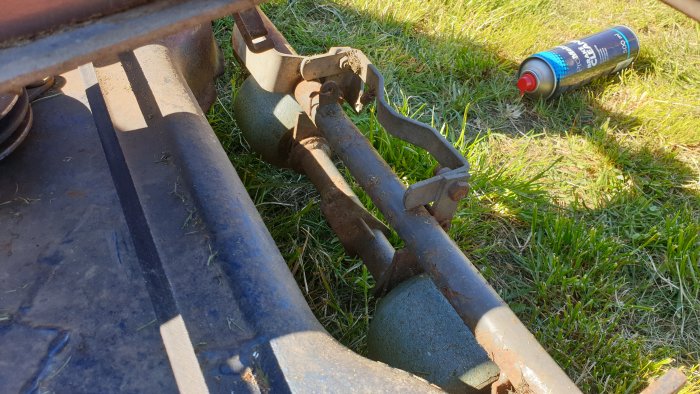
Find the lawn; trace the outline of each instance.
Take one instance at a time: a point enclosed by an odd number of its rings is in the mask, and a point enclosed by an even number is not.
[[[681,367],[690,380],[685,392],[700,393],[700,25],[658,1],[593,0],[585,2],[534,0],[437,1],[413,0],[273,1],[262,8],[301,55],[320,53],[335,45],[362,49],[386,76],[389,99],[405,114],[437,127],[471,161],[473,191],[460,207],[450,233],[492,285],[584,392],[636,392],[672,366]],[[249,150],[234,122],[231,102],[246,74],[232,59],[230,44],[231,18],[215,22],[216,33],[226,54],[227,69],[209,118],[318,319],[339,341],[363,354],[367,329],[376,300],[372,295],[373,280],[359,260],[347,257],[320,214],[318,195],[304,176],[269,166]],[[513,82],[519,63],[528,55],[617,24],[627,25],[638,34],[642,50],[633,67],[550,101],[521,99]],[[395,171],[409,183],[429,177],[435,164],[426,154],[386,135],[370,111],[352,117]]]

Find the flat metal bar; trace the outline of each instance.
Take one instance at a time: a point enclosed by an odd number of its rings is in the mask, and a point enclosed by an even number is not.
[[[154,0],[35,0],[31,1],[21,0],[3,0],[3,11],[0,15],[0,47],[10,46],[6,42],[26,37],[34,37],[38,35],[68,24],[75,24],[84,22],[90,19],[109,15],[153,1]]]
[[[163,1],[142,6],[83,25],[16,46],[0,49],[0,92],[18,89],[46,76],[58,74],[95,60],[109,59],[110,56],[142,46],[158,39],[232,13],[238,12],[254,6],[264,0],[187,0],[178,2],[170,1]]]
[[[476,338],[517,389],[542,393],[576,393],[580,391],[493,289],[424,207],[408,210],[404,209],[403,198],[406,188],[372,146],[345,114],[337,102],[319,106],[315,114],[311,111],[310,115],[331,146],[399,235],[465,323],[474,333]]]

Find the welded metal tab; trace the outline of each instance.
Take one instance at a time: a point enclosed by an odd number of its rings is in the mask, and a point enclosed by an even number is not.
[[[274,43],[272,39],[268,38],[268,32],[262,19],[260,14],[256,8],[250,8],[233,14],[233,17],[240,32],[248,47],[255,53],[259,53],[266,50],[274,48]]]

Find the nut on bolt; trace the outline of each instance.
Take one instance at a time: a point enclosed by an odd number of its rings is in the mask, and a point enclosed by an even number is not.
[[[458,181],[450,186],[448,189],[448,195],[450,199],[456,202],[464,198],[468,193],[470,189],[469,184],[465,181]]]

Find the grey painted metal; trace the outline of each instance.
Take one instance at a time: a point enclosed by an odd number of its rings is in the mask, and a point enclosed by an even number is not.
[[[456,393],[475,392],[491,392],[490,385],[498,379],[500,371],[477,342],[474,337],[429,277],[420,275],[406,281],[398,286],[379,302],[370,324],[368,335],[368,353],[369,357],[417,374],[448,391]]]
[[[162,42],[121,55],[118,62],[98,66],[87,89],[94,99],[97,85],[102,92],[106,109],[96,101],[89,102],[78,72],[63,73],[60,93],[36,103],[37,123],[25,144],[0,165],[0,218],[0,257],[4,265],[0,273],[0,312],[0,391],[137,392],[175,392],[201,373],[210,392],[284,392],[335,391],[353,392],[402,391],[438,392],[438,388],[408,373],[362,357],[345,348],[325,332],[312,313],[249,196],[204,115],[181,70],[191,69],[172,63],[178,57]],[[100,141],[93,117],[101,126],[112,123],[111,144]],[[155,248],[149,256],[137,253],[137,245],[150,237]],[[110,172],[117,161],[127,166],[126,170]],[[139,218],[138,233],[127,222]],[[135,190],[122,200],[124,186]],[[189,358],[180,356],[189,348]]]
[[[194,26],[209,22],[214,19],[255,6],[261,0],[185,0],[183,1],[162,1],[138,7],[84,24],[77,25],[36,39],[0,49],[0,92],[18,89],[46,76],[58,74],[94,60],[113,60],[115,55]]]
[[[310,106],[310,116],[329,143],[390,224],[394,228],[423,268],[450,303],[467,326],[471,328],[476,338],[517,389],[528,388],[539,393],[574,393],[579,391],[567,376],[490,286],[428,211],[423,206],[408,211],[403,204],[405,187],[354,124],[348,119],[338,101],[338,87],[327,83],[320,92],[319,104]]]
[[[301,107],[290,94],[275,93],[262,89],[254,78],[249,77],[243,83],[237,95],[233,105],[234,115],[244,137],[254,151],[261,155],[263,159],[275,165],[283,167],[289,166],[288,162],[291,145],[292,132],[297,122],[298,115],[302,113]]]

